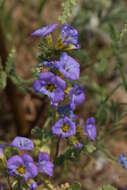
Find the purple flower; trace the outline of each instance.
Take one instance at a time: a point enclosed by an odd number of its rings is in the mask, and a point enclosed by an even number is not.
[[[30,190],[36,190],[37,186],[37,184],[34,180],[30,178],[29,180],[28,178],[27,184],[30,188]]]
[[[78,33],[76,29],[71,26],[67,24],[64,24],[62,27],[62,39],[63,43],[69,45],[73,45],[74,46],[73,49],[79,49],[80,47],[78,43]]]
[[[82,104],[85,100],[85,96],[83,87],[81,87],[76,84],[75,84],[74,88],[71,89],[70,94],[70,106],[73,111],[76,107],[78,105]]]
[[[38,165],[40,173],[43,173],[49,175],[47,176],[52,176],[53,175],[53,171],[54,165],[52,162],[50,162],[49,154],[44,152],[42,152],[39,154],[39,158]]]
[[[34,162],[33,161],[32,157],[27,154],[22,154],[21,156],[17,155],[13,156],[7,160],[7,167],[9,171],[9,174],[12,175],[18,175],[24,177],[26,181],[30,178],[32,178],[36,177],[38,173],[38,169]]]
[[[93,117],[91,117],[87,119],[84,129],[84,131],[88,136],[91,140],[95,141],[96,139],[96,133],[95,120]]]
[[[33,142],[29,139],[25,137],[17,137],[12,141],[11,145],[19,149],[20,150],[32,150],[34,147]]]
[[[81,150],[83,145],[80,143],[76,136],[71,136],[69,139],[71,143],[76,149]]]
[[[64,118],[60,119],[54,124],[52,128],[52,132],[54,135],[61,136],[63,138],[69,137],[75,134],[76,133],[76,129],[75,124],[71,119],[66,116]]]
[[[57,64],[57,68],[64,76],[66,78],[69,80],[75,80],[79,79],[80,70],[80,66],[78,62],[70,56],[68,56],[68,54],[64,52],[61,56],[59,64]]]
[[[58,108],[57,110],[60,116],[62,117],[67,115],[68,116],[72,119],[75,120],[76,119],[76,115],[74,113],[72,109],[71,109],[69,104],[67,104],[67,105],[59,107]]]
[[[52,25],[48,25],[44,27],[43,27],[40,29],[38,29],[32,33],[32,36],[43,37],[47,36],[48,35],[54,31],[58,26],[58,24],[50,24]]]
[[[79,150],[81,150],[83,146],[80,142],[78,142],[75,144],[75,148]]]
[[[119,158],[119,162],[122,164],[123,168],[127,169],[127,158],[125,154],[121,154]]]
[[[49,72],[44,72],[40,74],[37,80],[34,81],[33,88],[36,92],[46,95],[50,98],[51,102],[52,105],[57,106],[59,102],[63,100],[64,98],[64,92],[66,84],[64,80],[63,80],[59,77],[54,75],[53,73]]]

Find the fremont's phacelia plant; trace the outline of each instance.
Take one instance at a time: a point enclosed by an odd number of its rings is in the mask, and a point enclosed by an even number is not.
[[[56,164],[59,160],[69,159],[70,156],[73,155],[73,158],[77,159],[75,153],[79,154],[85,151],[85,134],[87,134],[91,141],[96,141],[96,134],[95,119],[92,117],[87,119],[85,126],[80,122],[81,118],[76,113],[77,107],[81,105],[85,100],[85,92],[84,88],[78,85],[75,81],[79,79],[80,75],[80,66],[78,62],[70,55],[70,51],[79,49],[78,38],[78,31],[71,26],[65,24],[62,26],[60,36],[54,42],[53,35],[53,31],[58,28],[58,24],[52,24],[39,29],[32,33],[32,37],[33,36],[41,37],[41,41],[40,46],[41,51],[39,57],[40,62],[36,67],[37,74],[36,78],[33,83],[33,91],[39,96],[45,95],[49,98],[52,110],[52,118],[48,125],[44,125],[44,128],[41,132],[41,129],[35,130],[35,131],[40,143],[34,145],[33,141],[25,137],[21,137],[17,136],[10,144],[4,147],[0,147],[0,157],[1,161],[4,153],[4,148],[8,147],[17,151],[15,156],[15,152],[8,157],[7,158],[7,162],[4,158],[4,166],[6,167],[8,175],[18,180],[18,186],[28,187],[32,190],[36,189],[39,184],[45,184],[45,177],[52,177],[53,175]],[[66,151],[61,155],[59,155],[59,144],[65,141],[67,145],[67,153],[69,150],[69,155],[67,155]],[[50,151],[42,151],[42,145],[45,145],[49,147]],[[36,162],[33,162],[32,154],[35,158]],[[63,156],[64,159],[61,159],[61,156]],[[44,177],[40,178],[42,174]],[[75,151],[72,153],[71,155],[71,151]]]

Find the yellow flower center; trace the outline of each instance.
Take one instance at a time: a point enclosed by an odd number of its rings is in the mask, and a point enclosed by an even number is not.
[[[25,175],[26,169],[24,166],[19,166],[17,169],[17,171],[18,173],[23,175],[24,173]]]
[[[67,124],[64,124],[62,127],[62,131],[64,132],[68,132],[70,128],[71,127]]]
[[[43,72],[43,66],[40,66],[40,72]]]
[[[39,67],[40,73],[43,72],[48,72],[48,69],[43,67],[44,66],[41,66]]]
[[[56,89],[55,85],[53,84],[47,84],[45,88],[49,91],[52,92]]]

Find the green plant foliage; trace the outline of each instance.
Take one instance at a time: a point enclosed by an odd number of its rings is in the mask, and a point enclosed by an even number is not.
[[[85,147],[88,153],[93,153],[96,149],[96,147],[95,146],[91,144],[87,144],[86,146],[85,144]]]
[[[4,5],[5,1],[6,0],[0,0],[0,9],[2,9]]]
[[[75,5],[76,7],[76,3],[77,4],[79,0],[63,0],[62,5],[62,13],[60,17],[59,15],[59,19],[62,24],[67,22],[67,20],[72,14],[72,12]]]
[[[15,85],[15,87],[16,85],[18,89],[19,88],[25,95],[27,92],[27,90],[25,86],[22,82],[17,76],[17,75],[14,74],[10,76],[10,77],[12,81]]]
[[[6,72],[4,72],[3,66],[0,58],[0,89],[4,89],[6,86],[7,80],[7,76]]]
[[[37,127],[35,128],[33,128],[31,132],[31,133],[33,137],[41,140],[42,141],[46,141],[51,138],[52,138],[52,134],[50,130],[49,132],[49,130],[45,128],[41,129]]]
[[[99,187],[98,190],[118,190],[116,188],[111,185],[104,185],[103,187]]]
[[[15,49],[12,49],[8,57],[8,59],[6,63],[6,66],[5,71],[7,75],[11,73],[10,72],[14,70],[15,68],[14,60],[15,58]]]
[[[72,183],[72,186],[67,190],[80,190],[81,188],[81,187],[80,183],[75,182],[73,185]]]
[[[7,76],[6,72],[2,71],[0,75],[0,88],[4,89],[6,87],[7,81]]]
[[[48,0],[40,0],[40,3],[38,9],[38,14],[40,15],[42,12],[45,5],[47,1]]]
[[[65,152],[65,153],[60,155],[55,161],[56,164],[59,165],[63,164],[65,161],[73,161],[74,162],[80,159],[80,150],[76,150],[75,148],[68,148]]]

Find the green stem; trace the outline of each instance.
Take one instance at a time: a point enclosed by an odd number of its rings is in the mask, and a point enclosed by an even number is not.
[[[56,144],[56,150],[55,154],[54,161],[57,159],[59,152],[60,145],[61,137],[59,137]]]
[[[12,190],[12,188],[9,175],[7,175],[7,180],[9,189]]]
[[[117,67],[120,73],[120,74],[122,81],[124,87],[127,92],[127,83],[124,73],[120,64],[117,64]]]
[[[108,96],[107,96],[103,102],[104,103],[106,103],[109,99],[115,92],[122,84],[123,83],[119,83],[116,87],[112,89]]]

